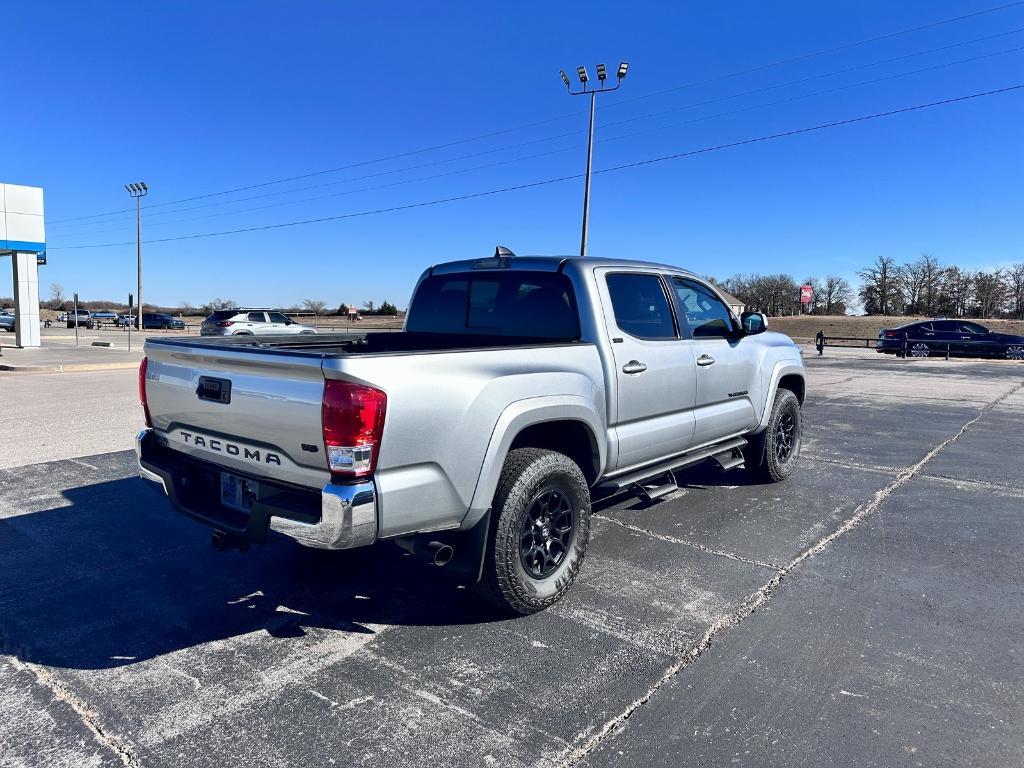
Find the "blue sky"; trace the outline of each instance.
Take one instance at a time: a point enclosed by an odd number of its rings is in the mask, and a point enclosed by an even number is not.
[[[620,92],[599,97],[594,169],[1024,83],[1024,50],[1024,14],[1024,5],[736,76],[720,77],[776,61],[998,6],[998,0],[964,2],[506,3],[382,4],[351,10],[338,3],[17,3],[4,9],[7,117],[0,128],[0,180],[45,187],[49,260],[41,275],[44,298],[52,281],[89,298],[124,298],[134,285],[135,246],[68,247],[134,241],[134,217],[126,213],[63,222],[131,207],[124,183],[144,179],[151,189],[144,212],[144,240],[214,232],[407,205],[580,173],[585,159],[585,99],[567,97],[557,70],[629,60],[630,73]],[[591,210],[590,255],[658,259],[722,277],[749,271],[849,275],[881,253],[906,261],[928,251],[947,263],[979,268],[1021,261],[1024,90],[953,105],[595,176]],[[330,222],[144,246],[146,300],[166,304],[223,297],[245,304],[292,304],[306,298],[355,303],[388,299],[404,307],[417,275],[431,262],[488,255],[499,242],[519,253],[573,254],[578,250],[582,181],[574,180],[498,195]],[[360,163],[498,131],[501,135],[247,191],[173,204],[167,202]],[[9,268],[0,268],[0,295],[10,295]]]

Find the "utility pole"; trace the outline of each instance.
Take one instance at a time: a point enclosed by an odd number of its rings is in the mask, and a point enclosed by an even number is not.
[[[142,267],[141,244],[141,200],[148,192],[148,188],[145,182],[126,184],[125,188],[136,201],[137,243],[137,303],[138,308],[135,321],[137,329],[142,330]]]
[[[560,74],[569,94],[573,96],[586,95],[590,96],[590,107],[588,140],[583,209],[580,255],[586,256],[589,216],[589,208],[595,120],[596,95],[600,93],[607,93],[617,90],[626,76],[629,64],[623,61],[619,65],[615,86],[606,88],[607,74],[606,67],[603,63],[596,66],[597,76],[600,86],[596,89],[588,86],[589,78],[586,68],[582,66],[577,67],[577,73],[582,89],[573,92],[570,80],[564,70],[560,70]]]

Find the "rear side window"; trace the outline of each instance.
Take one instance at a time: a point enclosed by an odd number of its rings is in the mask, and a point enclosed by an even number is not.
[[[513,271],[442,275],[427,277],[416,291],[408,313],[407,330],[416,332],[501,335],[507,336],[567,340],[579,339],[578,315],[571,283],[563,274]]]
[[[238,314],[237,310],[217,310],[210,314],[207,319],[208,321],[213,323],[225,321],[233,317]]]
[[[265,316],[263,312],[248,312],[247,318],[249,322],[265,322]]]
[[[617,326],[626,333],[637,338],[652,340],[673,339],[677,337],[670,307],[661,281],[658,275],[644,274],[609,274],[606,279]]]

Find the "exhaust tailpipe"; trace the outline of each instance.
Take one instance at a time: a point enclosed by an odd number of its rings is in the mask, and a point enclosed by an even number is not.
[[[427,546],[428,550],[433,553],[432,561],[435,566],[440,567],[444,567],[450,563],[454,555],[454,550],[452,546],[440,542],[432,541]]]
[[[403,550],[437,567],[443,567],[449,564],[454,556],[454,550],[452,546],[443,542],[434,540],[428,542],[418,536],[411,536],[396,539],[395,543]]]

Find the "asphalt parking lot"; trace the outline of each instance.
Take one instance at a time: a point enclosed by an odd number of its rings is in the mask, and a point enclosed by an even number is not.
[[[906,361],[830,350],[825,359],[810,358],[802,465],[790,482],[773,486],[748,484],[744,472],[698,468],[680,474],[681,491],[653,506],[626,498],[596,504],[592,543],[579,583],[554,609],[528,618],[503,619],[473,601],[466,591],[389,546],[345,553],[316,553],[280,540],[243,554],[214,552],[205,529],[171,512],[165,500],[136,479],[132,454],[108,434],[89,455],[3,465],[0,481],[0,766],[359,766],[992,765],[1024,765],[1024,512],[1024,366],[997,362]],[[130,385],[110,385],[121,415],[134,407],[134,373],[120,372]],[[33,375],[45,391],[61,376],[89,382],[100,374]]]

